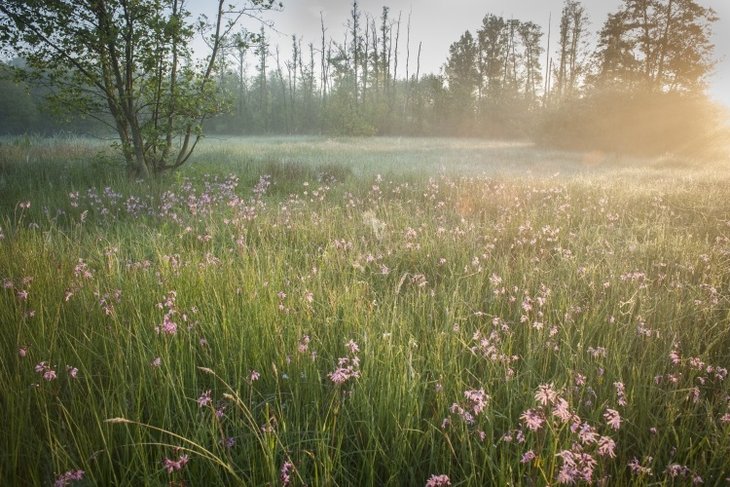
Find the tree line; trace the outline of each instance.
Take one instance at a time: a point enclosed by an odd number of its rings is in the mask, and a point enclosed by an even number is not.
[[[720,112],[706,97],[707,79],[716,63],[711,38],[713,24],[719,19],[713,10],[694,0],[624,0],[594,34],[584,6],[577,0],[565,0],[560,16],[547,31],[533,21],[486,14],[476,30],[466,31],[451,45],[441,73],[421,74],[422,43],[412,40],[410,15],[384,8],[376,15],[362,12],[357,1],[353,1],[347,26],[339,41],[327,37],[328,28],[322,23],[320,40],[304,44],[302,37],[291,36],[291,58],[282,60],[278,49],[272,49],[263,30],[260,34],[261,43],[251,52],[236,48],[228,55],[221,85],[234,101],[234,111],[212,123],[211,130],[244,133],[318,133],[344,135],[446,135],[533,139],[548,144],[571,148],[653,153],[701,147],[719,126]],[[245,68],[246,59],[256,60],[255,72],[248,74]]]
[[[717,13],[695,0],[624,0],[616,11],[608,15],[594,35],[584,7],[579,0],[566,0],[558,18],[546,30],[537,23],[487,13],[475,31],[466,31],[452,43],[440,73],[421,73],[422,43],[411,38],[411,13],[393,12],[387,6],[375,14],[362,11],[354,0],[345,30],[335,37],[322,19],[320,39],[306,41],[300,36],[292,35],[285,59],[264,28],[255,33],[243,31],[220,38],[214,59],[210,61],[204,97],[194,90],[178,93],[178,105],[189,95],[186,111],[199,116],[200,128],[213,133],[244,134],[421,135],[527,138],[556,146],[638,152],[659,152],[703,144],[716,124],[720,113],[706,98],[706,83],[715,61],[711,36]],[[43,90],[32,84],[31,96],[17,96],[0,104],[4,130],[29,130],[42,119],[22,119],[17,113],[35,114]],[[156,30],[168,49],[168,62],[159,69],[168,69],[174,48],[180,53],[176,65],[194,62],[179,44],[191,37],[192,30],[180,27],[176,38],[165,25]],[[192,107],[190,101],[201,104],[208,98],[218,100],[218,106]],[[71,128],[89,129],[76,117]],[[5,90],[20,90],[5,81]]]

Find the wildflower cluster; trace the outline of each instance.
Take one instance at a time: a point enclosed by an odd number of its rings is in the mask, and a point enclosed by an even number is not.
[[[74,482],[83,480],[85,473],[83,470],[77,469],[79,470],[71,470],[64,473],[57,477],[54,483],[54,487],[66,487]]]
[[[357,343],[351,340],[346,343],[346,346],[348,350],[348,355],[338,359],[338,364],[334,371],[330,372],[328,376],[333,383],[337,385],[342,385],[353,379],[360,378],[360,372],[359,368],[360,364],[360,360],[358,355],[359,347]]]

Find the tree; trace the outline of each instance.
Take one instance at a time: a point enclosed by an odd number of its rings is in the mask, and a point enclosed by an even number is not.
[[[626,12],[610,13],[599,34],[597,49],[594,55],[597,71],[591,78],[592,84],[598,88],[614,88],[631,86],[635,84],[634,75],[638,70],[638,62],[633,52],[634,46],[634,41],[627,36],[628,29],[626,19]]]
[[[705,79],[714,67],[711,34],[712,24],[718,20],[714,10],[702,6],[694,0],[625,0],[622,9],[609,17],[600,33],[598,57],[599,71],[604,77],[604,83],[617,82],[651,92],[698,92],[704,88]]]
[[[242,16],[255,16],[263,11],[276,7],[275,0],[243,0],[239,2],[217,1],[215,14],[210,21],[204,17],[194,26],[182,0],[6,0],[0,3],[0,40],[28,62],[30,69],[23,74],[29,77],[47,76],[57,89],[55,99],[58,103],[72,104],[84,112],[107,122],[115,129],[130,175],[137,177],[156,175],[179,167],[187,161],[201,138],[203,122],[225,108],[216,85],[217,59],[223,46]],[[200,32],[209,48],[207,58],[194,62],[190,46],[196,30]],[[255,42],[255,36],[248,36],[248,42]]]
[[[451,107],[458,122],[464,123],[472,121],[474,116],[474,98],[479,80],[479,74],[477,70],[477,64],[478,48],[470,31],[465,31],[457,42],[451,44],[449,48],[449,57],[445,66],[445,70],[451,102]]]
[[[524,92],[526,100],[531,104],[537,100],[537,89],[542,83],[542,68],[540,64],[540,58],[543,51],[541,44],[543,34],[541,27],[532,22],[524,22],[519,25],[519,32],[520,40],[524,50],[523,57],[524,61],[525,81],[525,88]]]
[[[560,25],[559,49],[558,53],[559,57],[557,72],[557,93],[559,98],[572,97],[577,89],[578,78],[583,73],[583,61],[581,57],[581,48],[586,31],[587,19],[584,8],[580,2],[575,0],[566,0],[562,11]]]
[[[490,14],[484,17],[481,27],[477,32],[480,85],[480,103],[483,97],[492,102],[500,100],[503,95],[505,68],[508,62],[509,46],[509,32],[507,24],[504,18]]]

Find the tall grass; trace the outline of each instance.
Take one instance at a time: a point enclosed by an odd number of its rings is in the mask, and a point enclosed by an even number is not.
[[[77,146],[4,143],[0,151],[0,280],[0,425],[0,480],[3,485],[322,485],[419,485],[449,482],[453,485],[542,485],[572,482],[603,485],[724,484],[730,476],[730,241],[730,172],[720,167],[690,167],[674,160],[636,161],[611,156],[537,152],[528,147],[469,141],[403,139],[349,140],[265,138],[208,143],[185,170],[153,183],[129,182],[119,169],[98,164],[100,145],[80,141]]]

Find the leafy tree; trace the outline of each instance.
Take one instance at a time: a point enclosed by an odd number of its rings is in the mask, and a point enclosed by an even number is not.
[[[451,106],[454,111],[453,115],[461,122],[467,122],[473,119],[474,111],[474,98],[479,80],[479,74],[477,70],[477,64],[478,48],[470,31],[465,31],[457,42],[451,44],[445,70],[451,101]]]
[[[217,0],[213,19],[201,18],[194,26],[182,0],[5,0],[0,5],[0,43],[8,45],[21,57],[27,60],[30,69],[24,73],[29,77],[45,76],[57,87],[55,102],[71,105],[110,124],[119,135],[119,143],[130,174],[136,177],[157,175],[180,166],[187,161],[201,137],[203,122],[225,108],[216,84],[217,57],[236,24],[244,16],[252,16],[275,7],[275,0],[245,0],[229,4],[223,0]],[[206,59],[194,62],[190,46],[197,29],[201,33],[210,49]],[[248,35],[247,40],[253,42],[255,38]]]
[[[633,53],[633,43],[627,38],[626,31],[625,12],[616,12],[609,15],[598,35],[598,42],[594,57],[597,68],[597,72],[590,77],[590,82],[596,87],[608,87],[617,86],[627,81],[627,73],[635,73],[637,61]]]
[[[509,34],[508,25],[504,18],[490,14],[484,17],[481,27],[477,32],[478,46],[478,64],[480,79],[481,98],[486,98],[492,101],[502,98],[505,81],[505,68],[508,62],[509,46]]]
[[[605,84],[621,84],[625,87],[640,88],[645,91],[662,92],[676,92],[701,91],[705,86],[706,78],[714,66],[711,34],[712,24],[718,20],[714,10],[702,6],[694,0],[625,0],[622,9],[608,18],[599,35],[598,61],[599,81]]]

